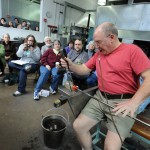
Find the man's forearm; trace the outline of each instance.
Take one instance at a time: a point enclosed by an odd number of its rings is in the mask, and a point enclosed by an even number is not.
[[[91,70],[87,68],[84,64],[80,65],[76,64],[71,64],[73,65],[69,66],[69,70],[74,72],[79,75],[84,75],[89,74]]]
[[[149,91],[150,83],[150,79],[148,78],[147,80],[146,78],[138,90],[135,94],[132,99],[134,101],[135,105],[139,106],[149,95],[150,97],[150,89]]]

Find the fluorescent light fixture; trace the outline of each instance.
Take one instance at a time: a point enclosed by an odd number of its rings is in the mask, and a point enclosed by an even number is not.
[[[100,5],[106,5],[106,0],[98,0],[97,4]]]

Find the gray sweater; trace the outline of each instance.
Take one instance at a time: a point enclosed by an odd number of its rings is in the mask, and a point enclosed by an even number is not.
[[[89,59],[87,52],[83,51],[84,50],[77,52],[79,51],[73,50],[72,50],[67,54],[69,55],[67,55],[69,59],[71,59],[74,63],[78,64],[82,64],[87,62]]]
[[[44,45],[45,46],[42,46],[41,50],[41,54],[42,56],[45,52],[46,51],[50,48],[52,48],[52,46],[48,46]]]
[[[33,49],[35,50],[31,51],[29,50],[25,51],[23,50],[24,46],[24,44],[21,44],[19,47],[18,51],[17,51],[16,55],[22,59],[19,60],[21,60],[28,63],[38,64],[41,56],[41,54],[40,50],[38,46]]]

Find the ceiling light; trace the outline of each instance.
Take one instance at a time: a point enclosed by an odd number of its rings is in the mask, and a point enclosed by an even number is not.
[[[98,0],[97,4],[100,5],[106,5],[106,0]]]

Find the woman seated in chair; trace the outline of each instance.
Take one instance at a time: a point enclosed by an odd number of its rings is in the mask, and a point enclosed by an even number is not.
[[[39,62],[41,54],[39,47],[38,47],[34,36],[32,35],[28,35],[25,40],[24,44],[22,44],[20,45],[18,50],[16,54],[17,54],[17,56],[21,58],[20,60],[24,63],[22,64],[17,64],[17,62],[13,62],[11,61],[8,63],[10,67],[14,68],[18,70],[19,70],[19,77],[18,90],[12,94],[15,96],[19,96],[25,93],[26,84],[27,76],[28,73],[33,73],[37,71],[39,67]]]
[[[60,53],[60,47],[61,45],[59,40],[54,40],[53,44],[53,49],[51,49],[51,48],[46,51],[41,58],[41,64],[42,64],[40,68],[40,76],[37,83],[35,88],[34,91],[34,100],[39,100],[39,93],[41,90],[43,86],[47,81],[50,75],[51,76],[52,76],[51,80],[50,91],[51,94],[56,94],[57,89],[58,85],[58,84],[61,76],[62,75],[57,73],[58,69],[61,66],[57,65],[57,66],[55,65],[60,63],[61,54]]]
[[[4,47],[5,51],[5,59],[7,63],[12,60],[16,60],[17,59],[15,46],[14,45],[12,42],[11,40],[10,42],[10,35],[7,33],[3,35],[3,39],[2,43]],[[13,70],[10,66],[9,69],[9,73],[12,73]]]

